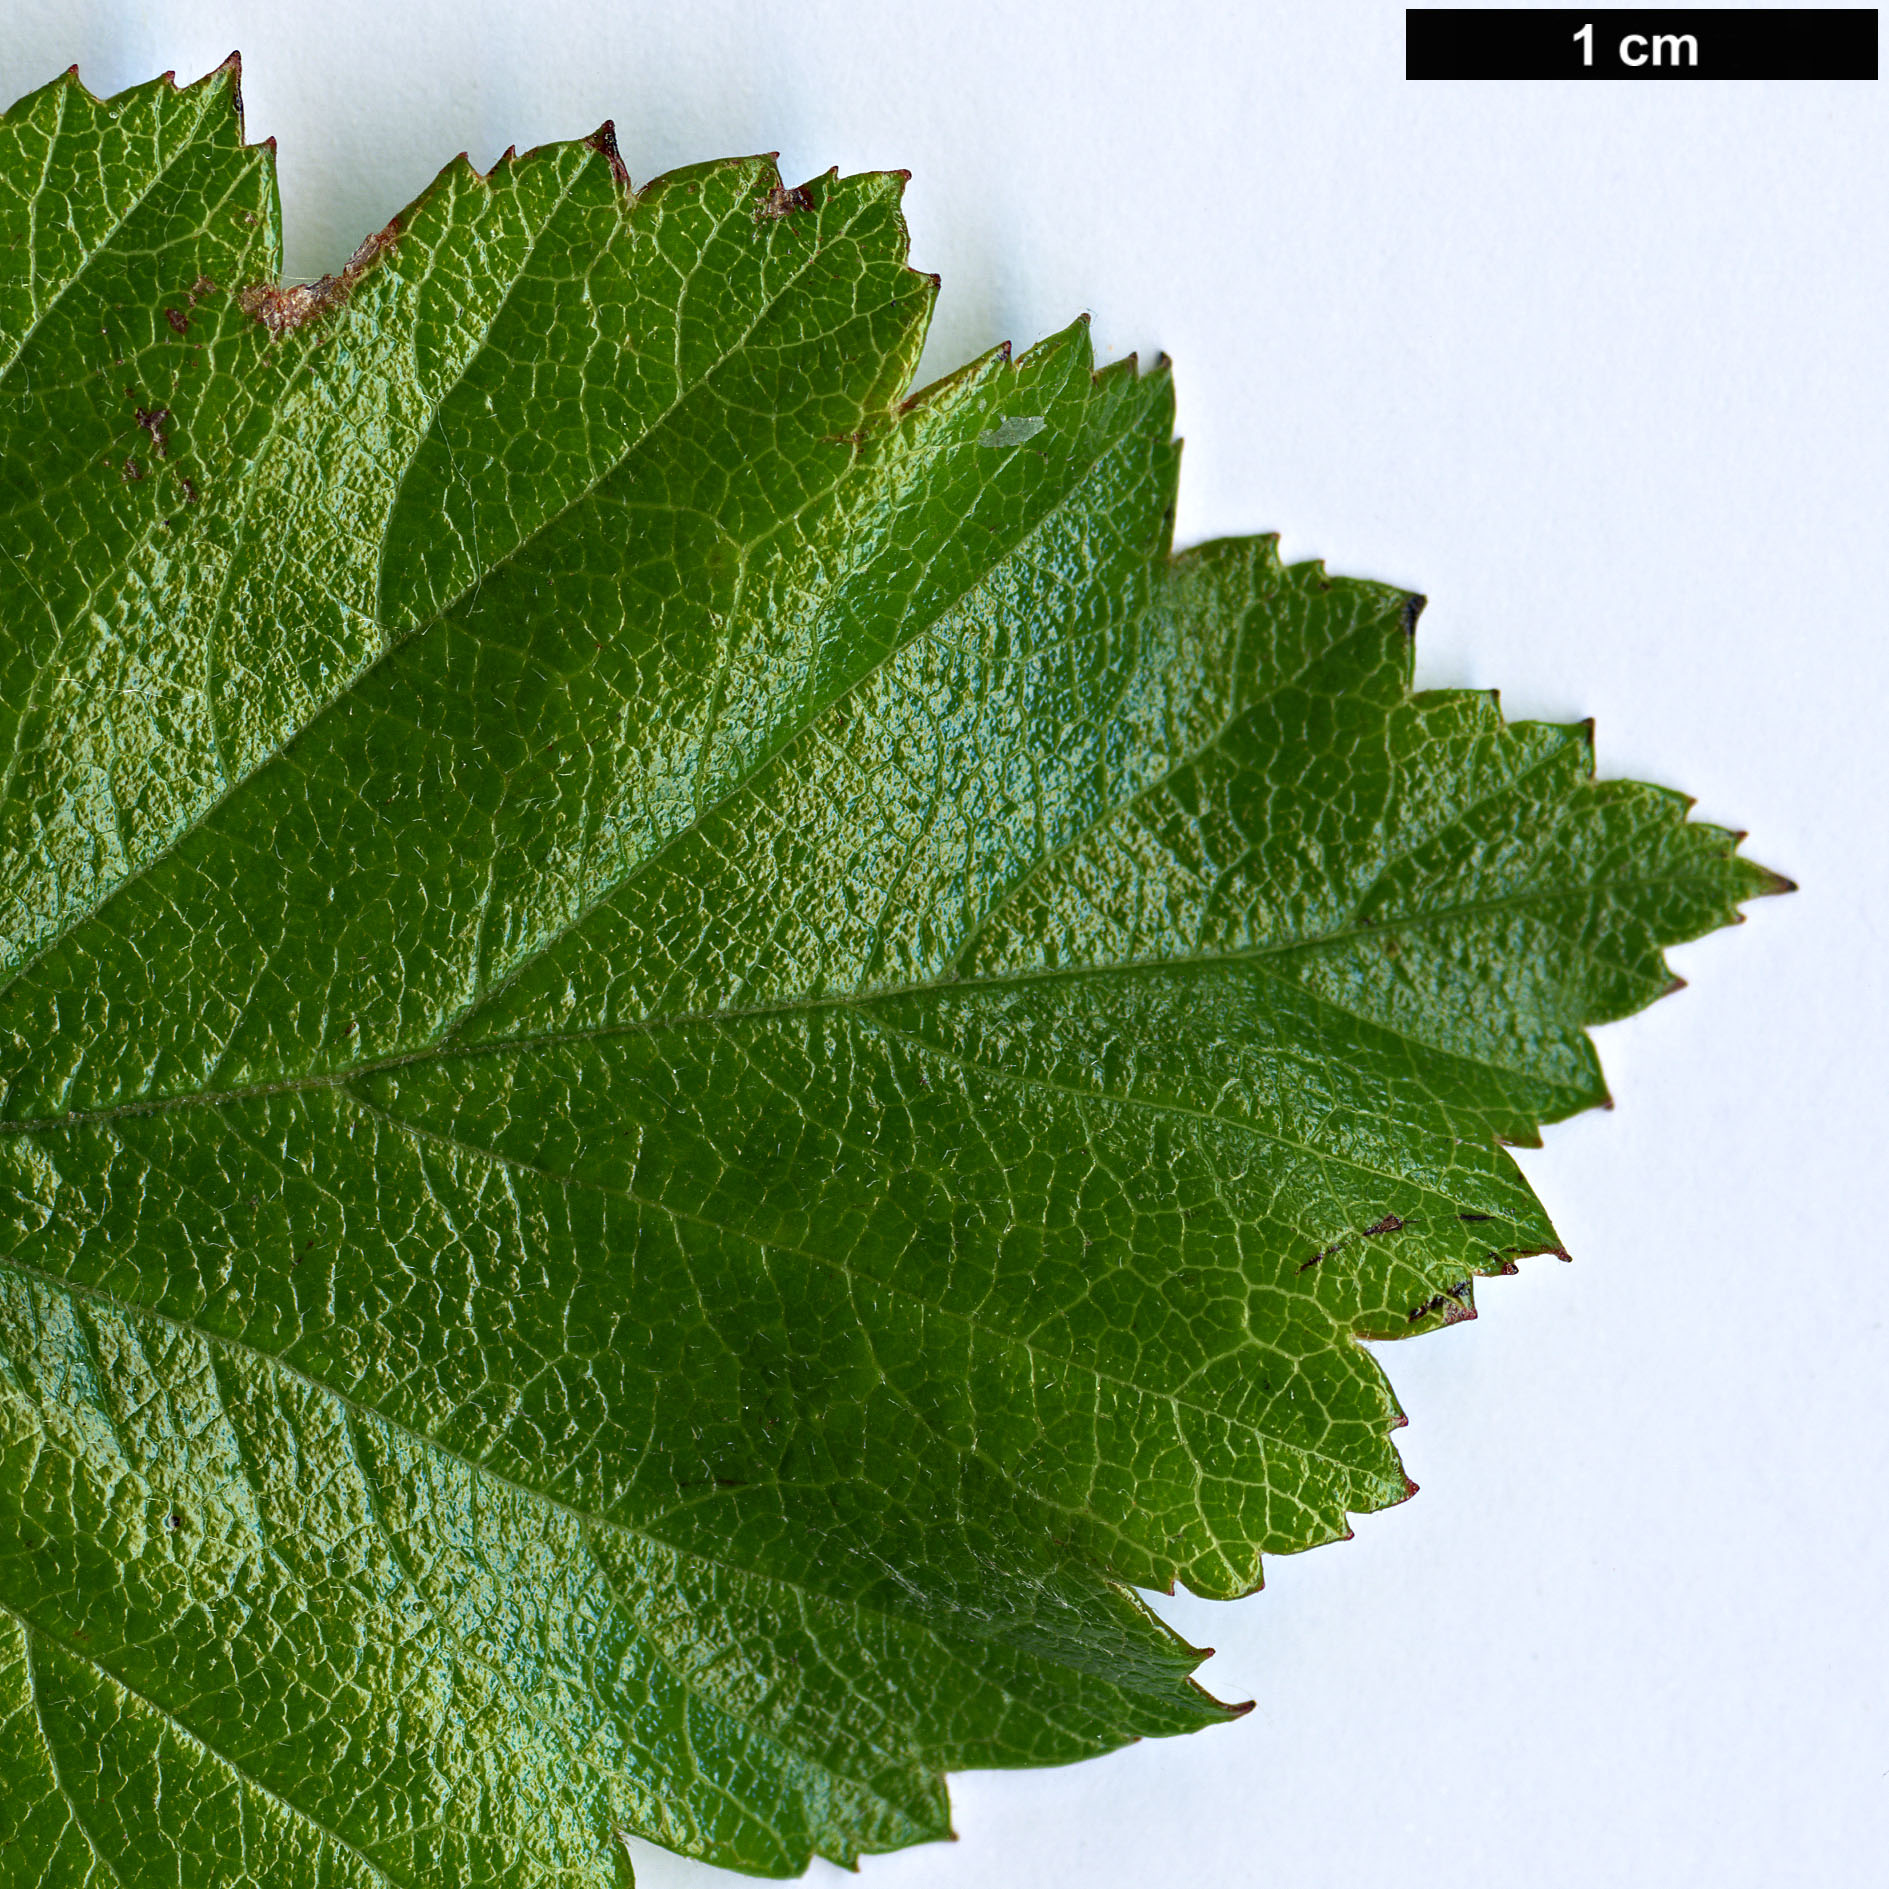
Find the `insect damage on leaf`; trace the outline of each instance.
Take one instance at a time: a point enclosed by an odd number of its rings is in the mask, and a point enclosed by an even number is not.
[[[778,220],[810,210],[814,207],[811,193],[804,187],[791,189],[775,184],[757,199],[754,213],[757,220]]]
[[[243,288],[237,297],[240,308],[264,326],[273,336],[283,336],[342,303],[371,264],[398,239],[400,228],[398,217],[363,241],[338,273],[326,274],[311,283],[282,286],[260,283]]]
[[[20,1880],[601,1886],[622,1879],[628,1836],[774,1876],[946,1834],[949,1769],[1056,1763],[1230,1718],[1134,1586],[1226,1597],[1411,1490],[1390,1438],[1404,1418],[1365,1339],[1471,1317],[1474,1282],[1559,1243],[1505,1147],[1606,1096],[1588,1029],[1669,989],[1662,952],[1782,885],[1664,789],[1596,779],[1584,729],[1504,721],[1489,695],[1412,690],[1412,594],[1282,563],[1267,537],[1169,551],[1177,460],[1167,365],[1094,367],[1084,324],[908,395],[936,284],[906,267],[899,174],[783,182],[767,158],[701,164],[632,190],[611,134],[446,171],[335,277],[282,288],[273,150],[243,143],[233,69],[96,100],[69,74],[0,117],[0,1846]]]

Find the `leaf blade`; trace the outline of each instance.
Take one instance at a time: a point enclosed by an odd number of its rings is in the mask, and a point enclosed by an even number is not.
[[[0,1757],[57,1880],[212,1872],[229,1881],[617,1881],[626,1831],[764,1875],[942,1834],[945,1768],[1063,1761],[1226,1718],[1130,1583],[1229,1597],[1259,1585],[1263,1557],[1347,1535],[1349,1515],[1405,1499],[1392,1390],[1362,1344],[1473,1316],[1473,1280],[1558,1244],[1502,1144],[1606,1096],[1587,1030],[1669,987],[1661,952],[1781,885],[1660,789],[1594,781],[1588,731],[1505,723],[1488,698],[1411,691],[1413,596],[1280,563],[1270,539],[1168,555],[1177,454],[1166,369],[1094,368],[1081,324],[1013,361],[1004,349],[902,405],[933,291],[906,266],[896,178],[824,178],[790,192],[762,159],[698,166],[631,193],[609,136],[445,173],[336,279],[291,290],[243,279],[276,245],[272,170],[239,136],[228,75],[100,104],[67,79],[8,114],[0,177],[32,218],[51,114],[89,113],[96,142],[157,113],[206,164],[224,193],[115,289],[174,391],[133,418],[166,472],[86,487],[99,520],[58,607],[0,574],[8,673],[29,679],[6,779],[0,1081]],[[41,489],[47,411],[0,425],[12,575],[60,502]],[[83,455],[123,428],[110,323],[60,340]],[[26,362],[87,291],[80,263],[28,276]],[[216,241],[220,288],[181,276]]]

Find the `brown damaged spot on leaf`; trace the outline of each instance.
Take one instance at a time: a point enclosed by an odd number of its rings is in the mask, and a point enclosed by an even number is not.
[[[1393,1213],[1387,1213],[1374,1224],[1363,1229],[1358,1237],[1371,1238],[1402,1231],[1407,1222]],[[1298,1266],[1297,1270],[1302,1273],[1330,1258],[1340,1251],[1346,1240],[1342,1238],[1323,1250],[1314,1254]]]
[[[243,289],[237,298],[240,307],[278,339],[345,301],[362,276],[400,236],[399,218],[395,218],[379,231],[366,238],[338,274],[325,275],[313,283],[279,287],[261,283]]]
[[[139,406],[134,411],[135,422],[150,437],[155,457],[160,460],[167,458],[167,439],[166,430],[171,418],[171,411],[167,406],[149,409]]]
[[[814,206],[811,192],[804,186],[789,187],[775,186],[757,201],[754,214],[757,221],[779,220],[792,215],[812,210]]]

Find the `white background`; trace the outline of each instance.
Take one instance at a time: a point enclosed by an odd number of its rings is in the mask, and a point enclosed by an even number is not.
[[[1359,1523],[1355,1542],[1272,1564],[1265,1594],[1231,1606],[1161,1601],[1184,1634],[1222,1649],[1202,1676],[1222,1696],[1260,1701],[1239,1725],[1056,1772],[969,1775],[954,1784],[959,1843],[865,1862],[868,1889],[1241,1885],[1844,1885],[1878,1881],[1889,1830],[1889,1487],[1883,1331],[1889,1252],[1887,684],[1885,99],[1872,84],[1407,85],[1398,7],[1046,0],[733,4],[726,0],[321,0],[309,5],[0,0],[0,94],[11,99],[75,60],[96,92],[244,53],[250,134],[279,138],[290,273],[332,269],[453,156],[587,133],[608,114],[637,180],[682,161],[780,147],[786,174],[906,166],[915,262],[945,278],[926,377],[1007,336],[1025,344],[1089,308],[1100,350],[1174,355],[1186,451],[1180,538],[1277,527],[1288,555],[1425,589],[1420,680],[1502,687],[1511,714],[1598,718],[1602,769],[1682,786],[1804,890],[1674,957],[1692,988],[1601,1038],[1618,1108],[1557,1128],[1525,1163],[1579,1263],[1538,1260],[1483,1289],[1481,1321],[1389,1350],[1419,1500]],[[733,1881],[640,1847],[645,1889]]]

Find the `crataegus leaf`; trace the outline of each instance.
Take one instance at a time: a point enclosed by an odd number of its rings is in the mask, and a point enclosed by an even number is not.
[[[1661,953],[1779,884],[1668,791],[1594,779],[1586,729],[1505,722],[1485,695],[1411,692],[1413,596],[1280,563],[1266,538],[1169,555],[1176,459],[1166,367],[1094,370],[1080,324],[1013,361],[1003,349],[907,401],[934,285],[907,268],[896,175],[782,182],[764,159],[705,164],[632,191],[608,132],[474,172],[461,159],[333,279],[281,287],[272,150],[242,143],[234,68],[97,102],[68,74],[0,120],[0,1848],[9,1882],[242,1885],[602,1885],[627,1875],[626,1833],[764,1874],[943,1834],[948,1768],[1053,1763],[1227,1718],[1130,1584],[1224,1596],[1405,1493],[1392,1392],[1359,1341],[1468,1317],[1472,1282],[1557,1239],[1503,1147],[1605,1096],[1586,1029],[1669,988]]]

